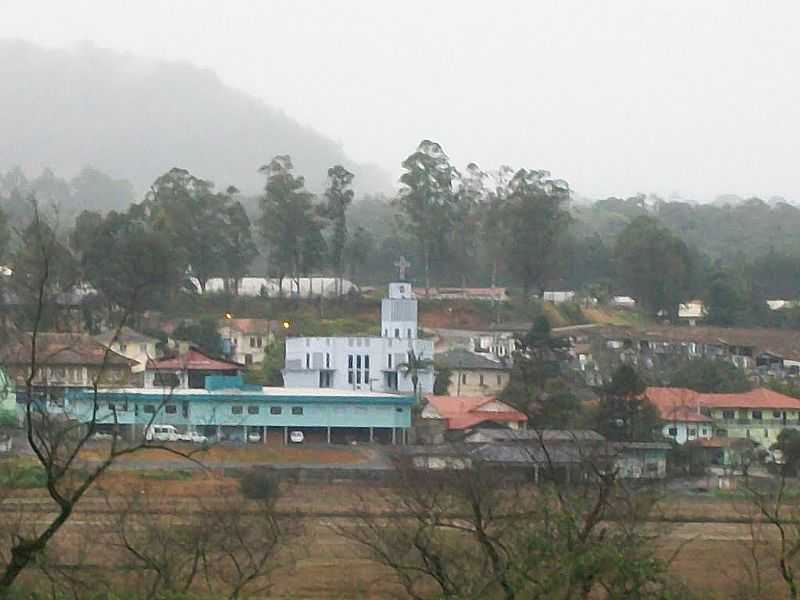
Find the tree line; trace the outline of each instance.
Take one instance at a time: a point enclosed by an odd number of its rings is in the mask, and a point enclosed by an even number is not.
[[[221,192],[212,181],[175,167],[154,181],[140,203],[132,203],[129,187],[89,168],[68,183],[48,171],[30,182],[18,168],[0,177],[4,214],[0,215],[0,246],[10,249],[10,229],[23,230],[32,218],[29,197],[36,197],[40,205],[91,206],[76,216],[74,231],[62,241],[89,282],[112,299],[115,273],[124,284],[130,277],[129,259],[147,253],[163,271],[158,289],[174,291],[191,276],[203,291],[209,278],[222,277],[230,293],[236,293],[238,280],[247,275],[287,278],[324,274],[368,284],[382,283],[395,277],[392,265],[401,254],[411,260],[413,281],[419,286],[504,286],[521,295],[540,294],[546,289],[572,289],[602,300],[615,295],[632,295],[651,316],[676,319],[679,304],[693,298],[704,299],[712,325],[800,326],[800,310],[768,311],[766,299],[800,297],[800,210],[784,202],[769,204],[754,198],[734,205],[696,205],[641,196],[626,199],[610,198],[587,205],[576,203],[568,183],[540,169],[502,167],[488,171],[471,162],[460,171],[437,142],[425,139],[401,164],[400,188],[394,197],[354,197],[354,175],[340,164],[328,168],[326,188],[318,195],[309,190],[288,155],[277,155],[259,169],[265,181],[262,195],[246,196],[230,185]],[[6,253],[3,260],[13,265],[14,257]],[[146,278],[155,282],[152,269]]]

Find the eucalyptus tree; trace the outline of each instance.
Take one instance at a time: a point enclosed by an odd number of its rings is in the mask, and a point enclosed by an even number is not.
[[[540,292],[544,292],[544,286],[554,270],[558,254],[557,243],[571,221],[567,206],[570,196],[570,190],[566,181],[551,179],[548,171],[519,169],[508,184],[507,196],[500,208],[500,216],[502,241],[509,271],[522,288],[526,297],[532,286]]]
[[[340,165],[336,165],[328,169],[328,185],[325,192],[325,198],[327,203],[324,208],[324,216],[331,221],[333,231],[331,235],[329,244],[330,262],[337,277],[337,296],[342,294],[342,278],[344,267],[344,256],[348,239],[347,218],[347,209],[353,200],[354,192],[351,186],[355,175]]]
[[[421,142],[414,153],[403,161],[402,166],[405,171],[400,178],[402,187],[396,200],[396,204],[400,210],[400,226],[414,237],[420,246],[423,258],[426,293],[430,286],[431,261],[444,257],[446,250],[446,243],[452,231],[455,202],[454,183],[458,174],[440,144],[426,139]]]
[[[226,195],[231,199],[225,207],[224,218],[222,258],[226,282],[230,282],[229,289],[233,291],[234,295],[238,295],[239,282],[246,275],[249,266],[259,253],[252,234],[252,226],[247,213],[240,201],[234,199],[238,191],[235,187],[231,186],[226,189]]]
[[[155,181],[142,204],[142,208],[155,229],[164,233],[183,257],[187,268],[198,281],[201,289],[204,293],[208,279],[223,272],[225,268],[226,234],[228,230],[226,216],[232,201],[228,194],[214,192],[214,183],[195,176],[185,169],[173,168]]]
[[[672,320],[676,319],[679,305],[688,295],[692,277],[692,263],[689,250],[684,242],[651,217],[641,216],[633,220],[622,232],[616,240],[615,255],[619,278],[631,293],[651,315],[655,316],[664,311]]]
[[[297,280],[300,273],[310,273],[313,268],[319,266],[323,258],[321,232],[322,226],[313,203],[314,195],[306,190],[304,176],[294,176],[291,157],[287,155],[278,155],[258,170],[267,177],[263,196],[260,200],[261,211],[260,226],[262,236],[268,248],[268,257],[271,268],[279,275],[281,294],[284,275],[290,274]]]

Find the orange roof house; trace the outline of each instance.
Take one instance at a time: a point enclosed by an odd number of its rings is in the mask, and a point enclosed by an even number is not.
[[[427,404],[422,413],[422,419],[445,419],[448,430],[465,430],[486,424],[503,425],[514,429],[523,428],[527,422],[527,416],[509,405],[489,396],[448,396],[426,395]]]
[[[767,445],[776,441],[780,431],[787,427],[800,427],[800,400],[765,388],[760,388],[741,393],[701,393],[681,388],[648,387],[645,392],[646,397],[657,409],[664,424],[664,434],[680,443],[698,438],[709,438],[713,435],[724,437],[745,438]]]

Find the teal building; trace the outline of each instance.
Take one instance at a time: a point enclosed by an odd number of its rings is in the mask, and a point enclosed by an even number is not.
[[[407,429],[411,426],[411,410],[414,403],[413,394],[395,394],[352,390],[264,387],[244,384],[239,376],[207,376],[204,389],[131,388],[99,390],[97,397],[97,431],[110,433],[116,426],[125,437],[138,436],[147,425],[172,425],[182,432],[195,431],[212,439],[271,444],[286,444],[292,431],[302,431],[306,442],[324,443],[379,442],[389,444],[405,443]],[[62,410],[70,418],[83,422],[91,421],[95,399],[92,390],[78,390],[68,393]]]

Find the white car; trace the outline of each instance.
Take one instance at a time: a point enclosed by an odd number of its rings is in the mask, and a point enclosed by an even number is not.
[[[180,438],[176,428],[171,425],[152,425],[145,431],[145,439],[148,441],[173,442],[177,442]]]
[[[182,441],[198,444],[204,444],[208,442],[208,438],[204,435],[200,434],[195,431],[190,431],[185,433],[179,434],[179,440]]]
[[[97,432],[92,436],[94,440],[103,441],[112,440],[114,436],[112,434],[100,432]]]
[[[248,442],[253,443],[257,443],[261,441],[261,435],[257,433],[252,433],[248,434]]]
[[[292,431],[289,436],[290,442],[295,443],[303,443],[304,439],[304,435],[302,431]]]

